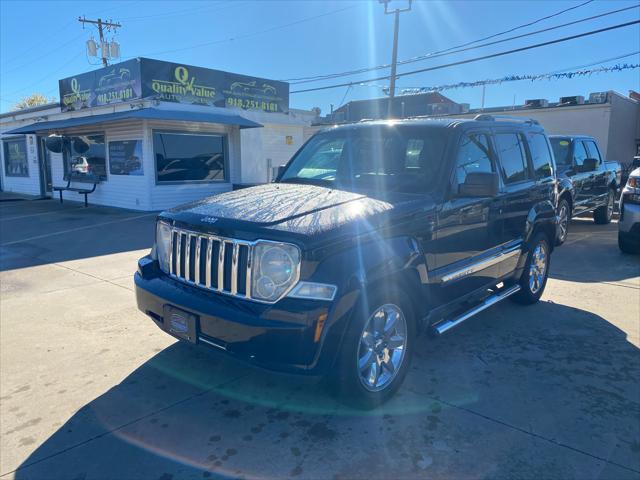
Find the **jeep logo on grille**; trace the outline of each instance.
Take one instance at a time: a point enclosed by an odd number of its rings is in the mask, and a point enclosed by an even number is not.
[[[218,218],[217,217],[213,217],[210,216],[202,218],[202,222],[213,224],[217,222],[218,220]]]

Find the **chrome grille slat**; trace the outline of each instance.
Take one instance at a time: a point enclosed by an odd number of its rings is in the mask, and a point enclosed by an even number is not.
[[[224,265],[225,249],[226,241],[222,240],[219,243],[219,250],[217,270],[218,277],[217,280],[217,291],[223,291],[224,287]]]
[[[240,245],[236,242],[233,243],[232,259],[231,274],[231,279],[230,292],[233,296],[237,294],[238,264],[239,249]]]
[[[206,275],[205,281],[205,285],[207,288],[211,288],[211,262],[212,258],[213,238],[208,236],[207,250],[206,254],[205,277]]]
[[[189,234],[186,234],[185,245],[185,270],[184,277],[188,282],[190,279],[190,275],[191,241],[191,237],[193,237]]]
[[[202,236],[196,236],[196,248],[194,266],[195,270],[194,275],[194,279],[195,283],[200,284],[200,277],[201,263],[200,259],[201,255],[201,250]]]
[[[174,278],[189,284],[228,295],[250,299],[251,275],[251,262],[253,247],[252,242],[214,236],[186,230],[172,227],[171,261],[169,274]],[[239,273],[240,263],[240,247],[247,247],[247,259],[246,266],[242,264],[243,272]],[[243,274],[244,294],[238,284]],[[229,250],[232,254],[229,260]],[[225,264],[230,260],[231,265]],[[195,245],[191,245],[195,240]]]

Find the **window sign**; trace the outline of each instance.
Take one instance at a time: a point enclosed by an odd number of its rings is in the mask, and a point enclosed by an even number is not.
[[[199,134],[164,132],[154,132],[153,137],[154,151],[156,162],[157,183],[198,182],[226,181],[225,150],[225,136],[215,134]]]
[[[27,150],[25,137],[17,139],[5,140],[3,143],[4,147],[5,173],[7,177],[29,177]]]
[[[143,175],[142,152],[142,140],[128,140],[124,141],[109,141],[109,158],[110,174],[115,175],[132,175],[139,176]]]

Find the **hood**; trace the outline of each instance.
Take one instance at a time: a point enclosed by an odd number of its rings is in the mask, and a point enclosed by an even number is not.
[[[313,235],[364,219],[370,220],[374,217],[390,213],[400,205],[415,202],[417,195],[401,194],[390,194],[383,198],[374,198],[366,194],[339,190],[318,186],[281,183],[275,183],[232,191],[214,196],[170,210],[162,215],[187,224],[197,224],[208,229],[225,229],[260,230],[267,229],[305,235]]]

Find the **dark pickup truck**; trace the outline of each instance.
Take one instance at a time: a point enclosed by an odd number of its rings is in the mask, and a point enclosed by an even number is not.
[[[388,399],[399,387],[408,369],[419,331],[440,335],[507,297],[525,305],[537,302],[544,290],[556,236],[556,181],[551,148],[542,128],[534,121],[509,121],[485,115],[475,120],[430,120],[376,121],[331,128],[315,135],[296,153],[274,183],[221,194],[159,214],[156,243],[150,255],[140,259],[135,279],[138,307],[161,328],[183,341],[210,347],[265,367],[292,372],[329,375],[343,400],[369,409]]]
[[[558,211],[559,223],[557,244],[561,244],[566,240],[571,217],[586,213],[592,212],[595,223],[606,224],[611,221],[617,196],[621,187],[621,167],[619,163],[614,161],[603,161],[597,142],[593,137],[585,136],[574,136],[550,135],[549,139],[553,149],[557,167],[558,185]]]

